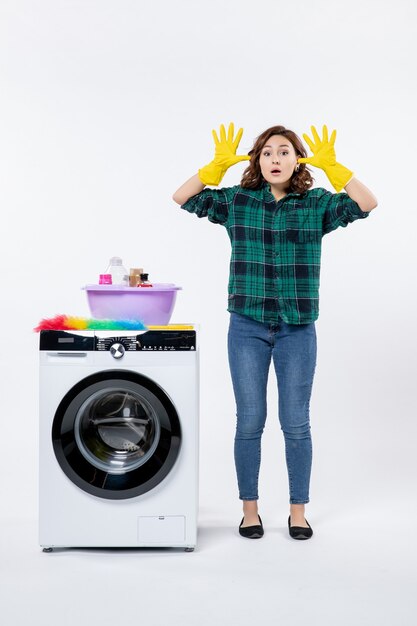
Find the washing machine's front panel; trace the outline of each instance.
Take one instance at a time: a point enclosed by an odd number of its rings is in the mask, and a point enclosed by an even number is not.
[[[78,331],[41,331],[40,371],[39,540],[42,547],[94,546],[99,547],[163,546],[195,547],[197,538],[198,490],[198,351],[194,333],[180,336],[171,332],[127,333],[121,337],[113,337],[110,332]]]

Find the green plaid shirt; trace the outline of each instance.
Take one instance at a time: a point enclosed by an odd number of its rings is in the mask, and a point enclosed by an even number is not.
[[[277,323],[280,317],[289,324],[311,323],[318,318],[321,247],[322,237],[340,226],[345,227],[355,220],[368,217],[369,212],[363,212],[357,203],[345,193],[332,193],[323,188],[315,188],[302,193],[289,193],[278,202],[272,195],[269,184],[265,183],[260,189],[252,190],[237,186],[216,189],[206,188],[180,207],[214,223],[225,226],[232,245],[228,291],[228,311],[240,313],[261,322]]]

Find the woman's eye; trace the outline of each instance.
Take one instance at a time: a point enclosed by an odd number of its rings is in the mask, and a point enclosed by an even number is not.
[[[263,156],[267,157],[270,156],[271,153],[267,151],[265,151],[264,153],[263,151]],[[287,151],[281,151],[280,154],[283,155],[287,155],[290,153]]]

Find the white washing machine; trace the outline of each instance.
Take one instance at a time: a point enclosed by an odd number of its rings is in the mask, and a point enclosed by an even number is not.
[[[46,552],[56,547],[181,547],[191,552],[196,545],[198,508],[199,412],[199,356],[196,327],[191,330],[106,331],[40,331],[40,423],[39,524],[40,544]]]

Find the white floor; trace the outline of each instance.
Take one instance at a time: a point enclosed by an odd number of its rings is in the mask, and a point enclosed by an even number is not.
[[[334,512],[323,509],[316,515],[310,507],[306,516],[314,530],[314,536],[308,541],[297,541],[288,536],[286,510],[279,516],[264,506],[261,514],[265,529],[265,536],[257,541],[239,537],[237,529],[240,519],[221,519],[217,511],[201,506],[198,545],[193,553],[172,549],[110,550],[98,549],[70,549],[44,554],[37,545],[37,521],[29,519],[10,520],[1,524],[1,622],[8,626],[42,624],[42,626],[140,624],[155,626],[174,624],[206,626],[237,624],[241,625],[286,623],[290,626],[313,624],[345,626],[400,626],[416,622],[416,525],[401,523],[401,503],[380,501],[371,508]]]

